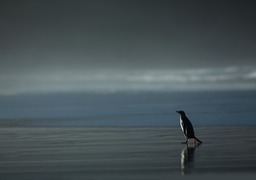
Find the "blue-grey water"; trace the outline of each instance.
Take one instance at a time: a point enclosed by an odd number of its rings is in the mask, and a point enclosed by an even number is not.
[[[187,146],[180,143],[183,139],[180,129],[175,127],[146,127],[124,127],[120,128],[100,127],[6,127],[0,129],[0,179],[8,180],[17,179],[21,180],[46,179],[58,180],[87,179],[111,180],[123,179],[132,180],[157,179],[161,180],[174,179],[180,179],[184,176],[190,179],[208,179],[214,177],[213,179],[237,179],[246,178],[255,179],[256,175],[256,160],[255,149],[256,140],[255,135],[256,131],[256,127],[201,127],[197,128],[197,135],[204,142],[199,146],[195,146],[191,143]]]
[[[256,125],[256,91],[243,91],[229,92],[186,92],[164,93],[122,93],[90,94],[86,93],[64,94],[53,94],[0,96],[0,179],[11,180],[17,179],[21,180],[48,179],[57,180],[88,179],[106,180],[123,179],[131,180],[158,179],[184,179],[183,175],[191,179],[255,179],[256,165]],[[191,141],[188,146],[180,143],[185,139],[179,127],[179,118],[176,109],[184,109],[195,126],[196,135],[204,143],[196,147]]]
[[[30,124],[34,126],[176,126],[179,124],[176,110],[184,110],[194,124],[200,126],[217,125],[256,125],[256,91],[218,91],[216,92],[187,92],[155,93],[143,92],[137,93],[107,93],[103,94],[91,93],[82,93],[44,94],[38,95],[34,94],[24,95],[4,96],[0,96],[0,120],[16,120],[22,119],[25,120],[41,120]]]

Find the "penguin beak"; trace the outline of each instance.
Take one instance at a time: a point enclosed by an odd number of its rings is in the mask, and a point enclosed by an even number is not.
[[[175,112],[180,113],[180,111],[177,111]]]

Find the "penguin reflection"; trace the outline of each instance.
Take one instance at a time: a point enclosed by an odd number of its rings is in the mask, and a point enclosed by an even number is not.
[[[182,149],[181,154],[181,174],[183,175],[191,173],[194,167],[195,150],[197,146],[195,145],[192,146],[186,145],[184,149]]]

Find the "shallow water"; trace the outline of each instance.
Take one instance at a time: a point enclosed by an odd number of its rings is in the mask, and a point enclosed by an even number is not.
[[[187,146],[179,142],[184,140],[181,131],[178,127],[155,128],[151,127],[147,128],[134,128],[130,127],[114,128],[98,127],[100,128],[56,127],[7,127],[5,128],[0,128],[0,179],[111,179],[169,179],[173,177],[189,176],[211,174],[246,174],[255,175],[256,169],[256,140],[255,136],[256,131],[256,127],[200,127],[196,128],[198,138],[202,140],[203,144],[195,147],[192,143]]]

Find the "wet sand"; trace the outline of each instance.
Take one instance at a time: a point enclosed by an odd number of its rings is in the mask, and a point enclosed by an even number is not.
[[[184,138],[179,127],[165,127],[135,128],[129,127],[113,128],[101,127],[97,128],[75,127],[2,127],[0,130],[0,179],[27,179],[61,179],[112,179],[161,179],[182,178],[187,176],[191,178],[196,177],[206,178],[213,177],[237,178],[242,177],[256,177],[256,127],[200,127],[196,128],[198,138],[202,140],[203,144],[199,146],[194,146],[193,144],[185,145],[180,143]]]

